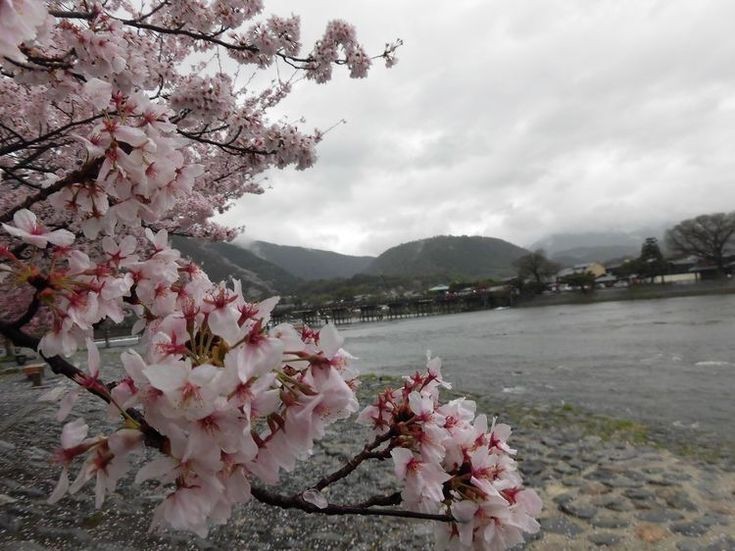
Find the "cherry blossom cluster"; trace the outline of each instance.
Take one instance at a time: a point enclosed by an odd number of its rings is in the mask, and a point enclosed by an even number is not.
[[[178,112],[185,112],[189,115],[187,119],[188,123],[194,124],[199,122],[226,117],[235,108],[235,98],[232,92],[232,85],[231,80],[227,75],[219,74],[212,78],[192,75],[183,79],[178,89],[169,98],[169,105]]]
[[[173,206],[179,196],[191,192],[195,178],[203,173],[202,165],[185,162],[180,140],[172,135],[176,127],[168,121],[166,111],[140,94],[130,97],[117,93],[112,102],[115,115],[108,115],[98,124],[91,128],[87,136],[75,136],[85,147],[88,164],[101,159],[100,168],[94,180],[76,182],[49,196],[49,203],[61,211],[68,210],[75,220],[81,220],[81,230],[88,239],[95,239],[100,231],[109,235],[115,233],[118,224],[136,226],[141,223],[154,223]],[[111,86],[96,79],[87,83],[84,91],[105,110],[110,99]]]
[[[258,179],[268,168],[311,167],[321,132],[304,133],[296,123],[272,122],[268,112],[292,92],[293,77],[258,90],[221,65],[223,61],[263,68],[277,63],[320,83],[330,79],[334,65],[346,65],[352,77],[363,78],[371,64],[351,25],[333,20],[310,54],[301,54],[299,17],[258,17],[264,8],[260,0],[45,2],[38,0],[0,0],[0,291],[0,333],[21,345],[35,347],[54,369],[76,385],[53,388],[44,398],[60,402],[58,420],[67,419],[83,390],[107,402],[112,432],[90,437],[88,424],[79,417],[64,425],[55,458],[62,472],[50,501],[57,502],[94,479],[97,507],[131,468],[131,455],[148,445],[162,454],[136,470],[135,481],[161,484],[165,495],[153,513],[153,527],[189,530],[204,536],[211,525],[227,522],[233,507],[254,497],[266,503],[314,512],[353,511],[328,503],[321,490],[371,457],[392,458],[403,485],[402,501],[421,518],[448,521],[438,532],[452,546],[494,549],[516,543],[523,533],[537,529],[538,497],[523,487],[506,441],[510,430],[504,425],[489,426],[470,401],[440,402],[439,361],[431,360],[428,373],[407,379],[402,389],[384,392],[360,417],[377,429],[382,452],[368,446],[346,467],[293,497],[272,496],[262,489],[307,458],[330,424],[357,412],[356,372],[336,330],[330,324],[318,331],[271,323],[277,297],[259,301],[248,300],[240,282],[216,283],[169,244],[170,232],[213,238],[231,238],[234,232],[209,220],[245,194],[263,192]],[[121,354],[122,373],[115,377],[103,363],[92,337],[98,323],[119,322],[131,317],[141,346]],[[87,351],[86,371],[64,359],[83,348]],[[381,56],[390,67],[400,41],[386,46]],[[397,502],[378,499],[360,507]],[[75,480],[69,476],[80,462]]]
[[[94,477],[98,507],[128,469],[128,455],[142,446],[143,436],[127,410],[138,407],[147,423],[167,439],[166,454],[139,469],[136,482],[154,479],[171,489],[154,513],[153,525],[193,531],[205,537],[209,525],[227,522],[232,506],[249,501],[251,478],[270,484],[278,483],[280,470],[293,471],[298,460],[309,457],[315,441],[324,436],[327,425],[358,411],[354,391],[356,372],[350,365],[351,356],[341,349],[342,340],[331,325],[318,331],[298,330],[286,324],[267,329],[277,297],[256,304],[245,301],[238,281],[231,288],[211,283],[205,274],[190,263],[175,263],[179,253],[165,245],[165,231],[152,236],[154,252],[143,262],[118,245],[110,262],[127,267],[125,283],[133,281],[139,306],[145,309],[143,343],[144,355],[131,351],[121,354],[125,375],[111,390],[100,382],[100,358],[93,341],[87,337],[88,372],[75,379],[80,386],[108,397],[110,418],[124,416],[126,426],[107,437],[86,439],[86,424],[80,418],[66,425],[62,433],[62,446],[56,456],[64,469],[50,501],[57,502],[68,491],[73,493]],[[58,419],[66,418],[79,394],[62,386],[49,392],[48,399],[62,399]],[[81,337],[78,324],[72,322],[73,332],[60,327],[61,336],[44,342],[43,353],[52,354],[51,346],[69,343],[70,350]],[[73,460],[82,456],[86,459],[75,481],[70,486],[67,472]],[[88,272],[88,258],[70,259],[74,275]],[[46,238],[57,239],[48,232]]]
[[[475,415],[475,403],[462,397],[442,404],[440,388],[452,388],[441,376],[439,358],[428,359],[427,372],[404,378],[404,385],[396,390],[386,389],[375,402],[360,413],[358,420],[373,427],[377,434],[388,438],[396,476],[403,483],[402,502],[413,510],[429,513],[447,513],[453,518],[452,522],[435,526],[439,547],[494,550],[508,548],[523,541],[523,533],[536,533],[540,527],[536,519],[541,510],[542,502],[534,491],[523,487],[514,456],[516,452],[507,442],[511,432],[509,425],[492,423],[489,427],[486,415]]]
[[[303,70],[308,77],[316,66],[331,73],[330,64],[347,64],[354,76],[363,76],[369,61],[354,61],[362,50],[349,24],[331,22],[325,36],[326,43],[343,45],[341,50],[317,48],[308,56],[301,55],[300,18],[271,16],[256,21],[264,6],[260,0],[220,0],[189,2],[144,2],[136,9],[129,2],[50,2],[51,16],[41,0],[6,0],[0,3],[0,120],[0,185],[4,186],[0,206],[3,212],[28,198],[37,188],[52,185],[79,168],[79,161],[106,157],[105,169],[114,169],[74,183],[73,197],[67,192],[59,201],[69,201],[67,210],[40,200],[33,211],[49,207],[56,223],[76,227],[80,211],[92,234],[103,223],[131,222],[136,207],[146,223],[154,212],[160,214],[157,227],[209,238],[231,238],[233,234],[208,220],[216,213],[226,211],[242,194],[263,192],[257,177],[271,167],[308,168],[315,161],[320,132],[306,132],[294,123],[268,121],[268,112],[292,91],[291,77],[257,87],[234,70],[223,71],[223,59],[265,67],[281,61],[281,74]],[[189,60],[211,50],[215,54],[187,69]],[[132,185],[138,164],[148,181]],[[167,186],[180,187],[173,202],[171,193],[158,193]],[[109,178],[124,180],[116,191]],[[382,57],[393,57],[394,50],[387,47]],[[171,170],[178,177],[172,185]]]
[[[262,67],[270,66],[274,61],[274,56],[280,51],[291,56],[297,56],[301,49],[300,36],[300,21],[298,15],[287,18],[272,16],[265,22],[256,24],[243,33],[233,36],[234,40],[241,45],[251,45],[255,47],[230,50],[229,55],[235,60],[245,63],[254,63]]]
[[[307,69],[307,76],[318,82],[326,82],[332,77],[332,65],[338,60],[342,49],[346,57],[346,64],[351,70],[350,75],[354,78],[364,78],[371,64],[371,60],[356,39],[355,27],[343,21],[336,20],[329,23],[322,38],[316,45],[312,53],[313,60]]]
[[[76,384],[108,399],[111,418],[123,416],[127,425],[109,436],[86,439],[87,425],[80,418],[64,426],[61,447],[56,456],[64,469],[50,501],[55,502],[95,477],[98,507],[128,469],[128,454],[141,446],[144,437],[127,411],[138,406],[147,423],[167,439],[167,454],[142,468],[135,477],[138,482],[154,478],[172,488],[154,514],[153,525],[190,530],[205,536],[210,523],[223,523],[229,518],[232,505],[248,501],[251,477],[275,485],[281,470],[293,471],[297,461],[309,457],[315,441],[323,437],[328,425],[357,411],[354,389],[357,375],[333,325],[319,331],[297,330],[286,324],[267,329],[277,297],[258,303],[247,302],[237,281],[230,287],[215,284],[194,264],[180,260],[179,252],[169,247],[167,232],[145,232],[150,246],[142,249],[131,235],[118,243],[108,236],[102,240],[103,256],[95,263],[84,253],[70,248],[75,236],[65,229],[48,230],[29,210],[20,210],[5,230],[28,245],[40,248],[52,246],[55,259],[48,272],[31,270],[6,249],[10,262],[1,267],[19,282],[24,277],[40,290],[43,302],[54,313],[54,327],[43,336],[38,349],[47,357],[70,354],[83,345],[88,349],[88,372],[75,377]],[[138,329],[143,331],[144,356],[132,351],[122,354],[125,376],[110,390],[100,380],[100,357],[92,338],[92,325],[101,319],[122,320],[124,305],[139,313]],[[50,392],[49,398],[62,400],[58,419],[65,419],[80,393],[61,387]],[[76,480],[69,485],[68,469],[75,457],[86,457]]]

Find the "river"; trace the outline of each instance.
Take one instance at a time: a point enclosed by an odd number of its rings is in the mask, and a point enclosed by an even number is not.
[[[346,339],[345,348],[360,359],[358,363],[363,372],[405,375],[421,367],[427,350],[442,358],[444,376],[459,389],[533,403],[568,403],[615,416],[663,423],[689,431],[717,432],[727,441],[735,441],[735,295],[725,295],[538,307],[448,315],[371,324],[359,324],[339,329]]]

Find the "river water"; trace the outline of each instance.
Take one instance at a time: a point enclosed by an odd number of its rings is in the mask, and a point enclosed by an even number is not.
[[[735,295],[725,295],[554,306],[479,312],[369,324],[358,324],[340,330],[346,339],[345,348],[360,359],[359,366],[364,373],[407,374],[423,366],[427,349],[442,358],[444,375],[456,388],[488,396],[495,394],[521,401],[539,403],[568,403],[615,416],[663,423],[689,431],[717,432],[726,440],[735,442]]]

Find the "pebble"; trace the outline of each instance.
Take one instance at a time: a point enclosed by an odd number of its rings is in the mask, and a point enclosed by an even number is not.
[[[639,452],[634,448],[624,448],[626,449],[616,450],[608,454],[609,459],[616,461],[625,461],[633,459],[637,457]]]
[[[591,534],[588,538],[591,542],[598,546],[611,546],[616,545],[620,541],[621,537],[618,535],[611,533],[602,532]]]
[[[566,503],[573,501],[576,497],[574,493],[565,493],[555,496],[553,499],[554,502],[560,505]]]
[[[722,535],[716,540],[710,543],[705,546],[703,551],[731,551],[735,550],[735,538],[726,535]]]
[[[591,521],[592,526],[599,528],[611,529],[614,528],[623,528],[629,526],[629,522],[621,517],[607,515],[601,514],[603,515],[598,515],[593,519]]]
[[[559,509],[568,514],[584,520],[593,518],[597,512],[597,508],[589,504],[581,503],[577,503],[573,501],[566,501],[559,504]]]
[[[7,513],[0,511],[0,531],[6,531],[10,533],[15,533],[19,531],[21,524],[19,519]]]
[[[611,510],[621,512],[625,512],[629,511],[633,509],[631,502],[622,496],[612,497],[605,503],[604,507]]]
[[[622,493],[627,497],[634,500],[650,500],[655,498],[654,494],[647,490],[640,488],[631,488]]]
[[[573,537],[583,532],[583,528],[578,524],[563,516],[555,516],[551,517],[543,518],[540,521],[542,529],[547,532],[564,535],[568,537]]]
[[[667,504],[671,507],[675,509],[680,509],[688,511],[697,511],[697,507],[689,498],[687,494],[681,491],[678,491],[672,494],[671,494],[664,498]]]
[[[660,486],[672,486],[677,484],[677,480],[672,477],[659,476],[655,475],[653,476],[645,477],[648,484]]]
[[[561,462],[554,466],[554,470],[559,473],[562,474],[568,474],[572,473],[576,471],[576,469],[572,468],[569,464],[562,462]]]
[[[724,526],[729,524],[731,519],[727,515],[715,513],[709,513],[700,518],[698,522],[702,524],[707,526],[720,525]]]
[[[17,500],[16,499],[4,494],[0,494],[0,506],[8,505],[16,502]]]
[[[611,487],[616,488],[636,488],[644,486],[645,483],[643,481],[635,480],[626,476],[616,476],[602,481],[603,483]]]
[[[662,523],[679,520],[683,518],[682,514],[676,511],[672,511],[667,509],[656,509],[654,510],[644,511],[637,514],[636,518],[645,522]]]
[[[539,460],[526,460],[519,464],[520,471],[525,475],[533,475],[540,474],[547,466],[546,462]]]
[[[656,524],[651,524],[644,523],[636,525],[635,532],[637,538],[642,541],[651,544],[659,542],[668,538],[671,536],[671,532]]]
[[[562,478],[561,482],[566,486],[571,487],[579,487],[584,485],[585,481],[581,478],[577,476],[567,476]]]
[[[692,537],[701,536],[705,534],[709,530],[709,526],[703,524],[695,521],[683,521],[679,522],[672,522],[669,527],[673,532]]]

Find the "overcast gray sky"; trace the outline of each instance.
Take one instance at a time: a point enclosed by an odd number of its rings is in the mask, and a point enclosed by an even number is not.
[[[246,226],[245,238],[334,250],[350,254],[377,254],[398,243],[440,234],[493,236],[525,246],[554,232],[632,230],[712,211],[735,210],[735,2],[728,0],[508,0],[504,1],[334,0],[266,0],[266,11],[282,15],[301,14],[305,45],[317,38],[329,18],[345,18],[356,25],[359,37],[370,51],[379,52],[386,41],[403,38],[399,64],[389,71],[377,63],[366,80],[350,80],[342,73],[326,86],[303,81],[281,108],[293,118],[306,117],[308,127],[328,128],[343,117],[349,123],[332,130],[319,147],[319,162],[310,170],[270,172],[265,195],[245,197],[223,221]]]

